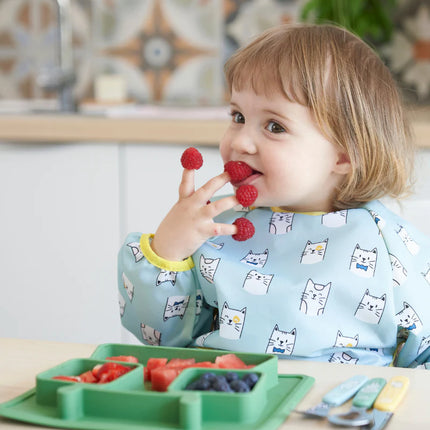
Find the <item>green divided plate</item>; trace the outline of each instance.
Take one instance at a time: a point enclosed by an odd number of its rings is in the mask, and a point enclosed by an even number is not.
[[[199,349],[116,344],[105,344],[98,346],[89,359],[74,359],[67,361],[36,376],[36,387],[17,397],[0,405],[0,416],[39,425],[73,429],[126,430],[159,430],[163,429],[218,430],[221,426],[230,430],[253,429],[269,430],[278,428],[313,385],[314,378],[304,375],[277,375],[277,356],[265,354],[235,353],[247,364],[255,365],[251,369],[233,370],[240,374],[252,372],[259,374],[259,381],[249,393],[237,393],[190,391],[185,390],[186,385],[208,371],[216,373],[227,373],[227,369],[187,368],[169,385],[167,393],[151,391],[149,385],[143,381],[143,368],[149,358],[193,358],[197,361],[214,361],[217,356],[230,353],[226,351]],[[105,362],[107,356],[132,355],[138,358],[139,363],[122,363],[132,368],[128,373],[107,384],[88,384],[52,379],[55,375],[77,375]]]

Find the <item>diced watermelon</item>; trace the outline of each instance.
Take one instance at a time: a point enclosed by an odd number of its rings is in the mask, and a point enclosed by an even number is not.
[[[88,383],[97,383],[98,381],[98,380],[94,375],[92,371],[93,370],[89,370],[79,375],[81,382]]]
[[[79,382],[81,381],[79,376],[71,376],[60,375],[52,377],[52,379],[65,381],[72,382]]]
[[[144,380],[147,381],[151,381],[151,376],[152,370],[153,370],[159,367],[163,367],[167,364],[168,360],[167,358],[149,358],[145,367],[144,368]]]
[[[138,361],[137,357],[129,355],[130,356],[120,355],[118,356],[116,356],[106,357],[106,360],[110,360],[127,362],[134,363],[138,363]]]
[[[206,368],[218,368],[220,367],[216,364],[212,362],[208,361],[203,361],[205,362],[197,362],[191,366],[189,367]]]
[[[131,370],[131,368],[118,363],[110,362],[102,365],[98,370],[96,378],[98,379],[98,383],[105,383],[110,382],[114,380],[123,375]]]
[[[191,366],[195,364],[195,359],[193,358],[184,359],[180,358],[173,358],[167,363],[166,367],[178,369],[182,370]]]
[[[152,390],[157,391],[163,392],[167,391],[167,388],[170,384],[179,374],[181,370],[174,368],[170,368],[166,366],[163,367],[159,367],[152,370],[151,373]]]
[[[230,353],[230,354],[221,355],[216,357],[215,362],[220,368],[231,369],[246,369],[248,366],[238,357],[234,353]]]

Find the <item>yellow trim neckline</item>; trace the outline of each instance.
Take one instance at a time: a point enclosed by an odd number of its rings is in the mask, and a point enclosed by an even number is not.
[[[161,269],[177,272],[181,272],[189,270],[194,267],[194,263],[191,257],[189,257],[182,261],[171,261],[164,259],[156,254],[152,249],[150,245],[150,240],[155,236],[152,234],[142,234],[140,241],[140,247],[143,254],[148,261],[153,265]]]

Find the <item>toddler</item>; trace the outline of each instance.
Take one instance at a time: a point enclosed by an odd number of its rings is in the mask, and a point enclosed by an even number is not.
[[[228,350],[275,354],[282,358],[358,364],[389,365],[396,356],[396,365],[407,366],[430,344],[430,241],[412,226],[387,209],[379,200],[383,196],[400,197],[408,191],[413,155],[409,132],[395,84],[388,70],[369,46],[346,30],[330,25],[284,25],[267,31],[232,56],[224,67],[231,95],[231,122],[220,144],[222,162],[241,161],[252,168],[252,175],[234,186],[253,184],[259,193],[253,207],[243,208],[234,195],[213,198],[214,194],[230,181],[229,173],[223,172],[195,191],[193,170],[184,170],[177,202],[162,221],[154,235],[131,232],[119,253],[119,296],[122,324],[146,345],[195,346]],[[238,228],[232,222],[242,215],[255,225],[255,235],[247,241],[233,240]],[[407,343],[397,355],[399,332]]]

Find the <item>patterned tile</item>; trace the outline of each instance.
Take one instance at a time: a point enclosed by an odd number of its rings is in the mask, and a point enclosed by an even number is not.
[[[301,7],[308,0],[72,0],[73,51],[76,80],[74,94],[79,101],[94,100],[94,82],[100,74],[119,74],[126,82],[129,99],[136,102],[170,105],[219,105],[226,101],[223,73],[223,64],[233,51],[267,28],[280,23],[298,21]],[[54,68],[58,63],[57,13],[54,0],[0,0],[0,99],[52,98],[56,95],[41,89],[36,80],[42,70]],[[430,0],[399,0],[399,8],[396,18],[397,29],[392,43],[383,49],[383,54],[402,85],[408,89],[407,96],[415,101],[430,102]]]

